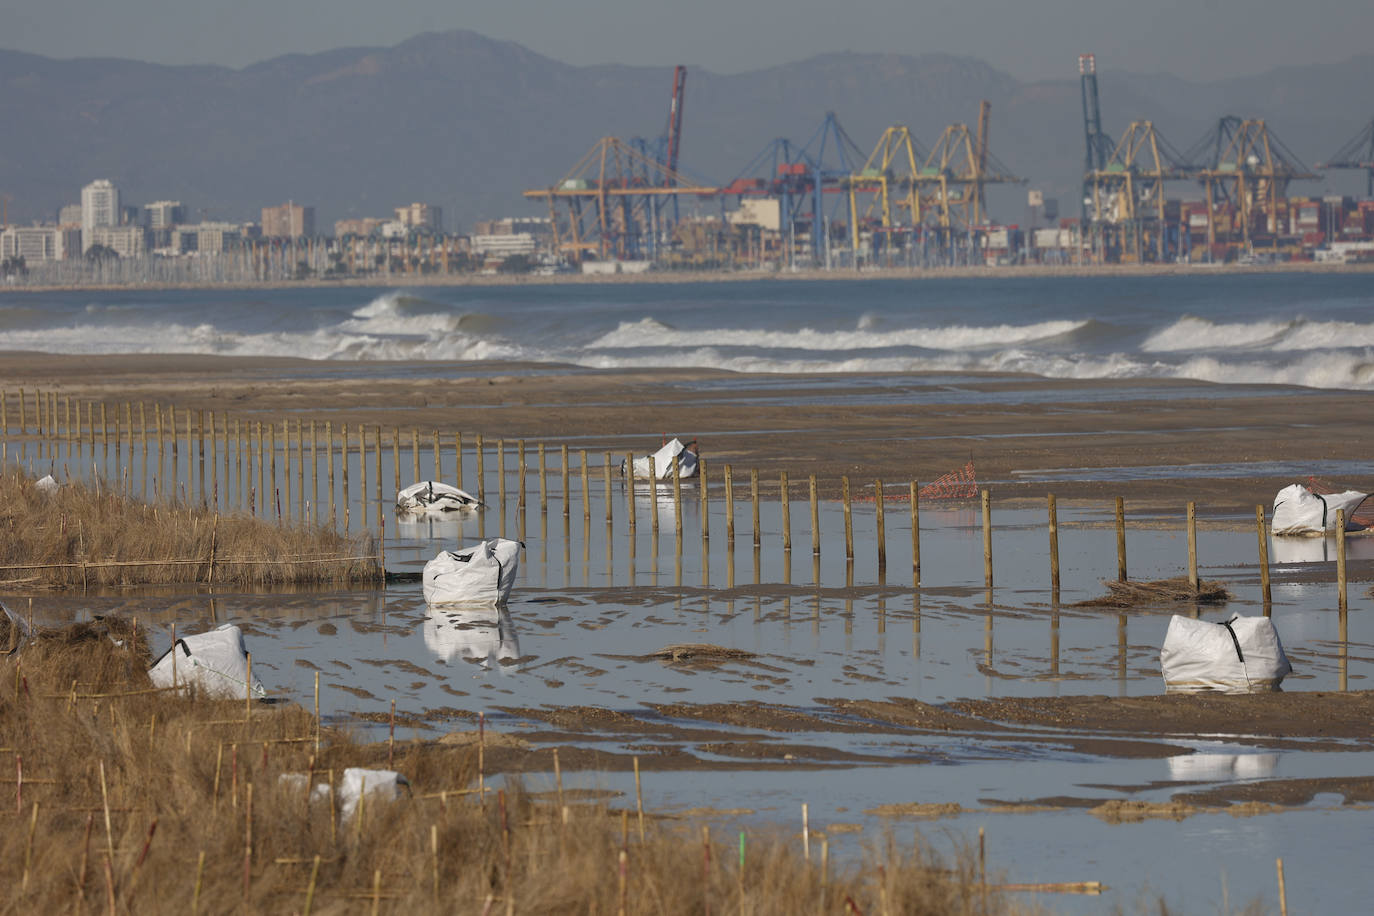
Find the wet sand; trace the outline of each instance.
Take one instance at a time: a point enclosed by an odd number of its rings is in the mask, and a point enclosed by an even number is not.
[[[655,448],[664,434],[695,438],[712,467],[757,468],[766,479],[786,469],[795,485],[814,473],[827,496],[835,494],[842,474],[867,487],[876,479],[901,492],[911,479],[926,482],[974,461],[979,483],[1000,500],[1040,497],[1052,491],[1061,499],[1107,500],[1124,495],[1133,510],[1173,511],[1194,499],[1202,515],[1253,511],[1293,477],[1213,475],[1193,469],[1185,476],[1145,480],[1074,480],[1074,473],[1060,474],[1052,482],[1023,480],[1029,474],[1068,468],[1159,467],[1268,462],[1367,461],[1374,452],[1374,426],[1363,421],[1372,401],[1369,393],[1157,380],[1060,380],[1005,376],[743,376],[709,370],[603,371],[545,365],[436,363],[368,363],[191,356],[78,356],[0,353],[0,378],[7,389],[37,387],[82,400],[157,402],[266,421],[288,417],[383,428],[455,431],[499,438],[618,454]]]

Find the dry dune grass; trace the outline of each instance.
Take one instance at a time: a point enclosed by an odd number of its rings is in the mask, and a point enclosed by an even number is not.
[[[353,819],[344,818],[332,800],[308,801],[305,793],[280,782],[281,773],[314,771],[317,782],[328,782],[348,766],[387,766],[387,745],[361,745],[326,730],[316,758],[314,717],[298,707],[257,706],[248,719],[244,703],[196,701],[149,689],[144,669],[148,651],[142,636],[121,621],[107,619],[60,630],[45,630],[11,657],[0,659],[0,780],[0,912],[198,912],[615,913],[831,913],[976,914],[1019,911],[1015,903],[979,883],[974,856],[964,853],[951,868],[925,848],[899,850],[893,841],[869,851],[863,862],[829,869],[803,861],[796,836],[750,835],[742,870],[735,836],[704,841],[700,827],[649,817],[642,839],[634,813],[582,802],[561,809],[553,792],[533,795],[510,781],[503,793],[476,794],[477,748],[414,743],[395,747],[395,765],[411,782],[410,796],[393,802],[367,801]]]
[[[1149,581],[1125,581],[1103,580],[1109,594],[1075,603],[1074,607],[1101,607],[1124,608],[1192,602],[1207,604],[1224,602],[1230,598],[1230,593],[1222,583],[1217,581],[1201,580],[1195,589],[1187,577],[1175,577],[1169,579]]]
[[[0,476],[0,584],[33,588],[79,589],[154,583],[211,582],[239,586],[291,583],[344,583],[377,581],[381,574],[374,544],[353,541],[325,527],[289,526],[238,515],[218,515],[207,510],[171,504],[149,505],[114,492],[71,482],[48,494],[37,489],[29,476],[13,473]]]

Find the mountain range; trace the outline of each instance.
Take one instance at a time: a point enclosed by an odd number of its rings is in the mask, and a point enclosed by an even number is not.
[[[520,191],[554,184],[602,135],[658,137],[666,127],[672,67],[573,66],[467,30],[423,34],[392,47],[362,47],[280,57],[240,69],[215,66],[171,66],[116,59],[61,60],[0,49],[0,195],[9,195],[11,222],[52,219],[60,206],[79,201],[81,186],[96,178],[112,178],[126,203],[178,198],[195,219],[257,219],[259,208],[288,200],[315,205],[321,231],[343,216],[389,216],[393,207],[416,200],[443,205],[447,229],[465,229],[478,219],[535,212]],[[1013,172],[1075,212],[1083,159],[1082,106],[1076,60],[1066,60],[1063,80],[1023,82],[983,61],[959,56],[838,53],[728,76],[691,67],[686,85],[681,160],[683,172],[704,182],[726,184],[777,136],[804,143],[832,110],[866,155],[887,125],[904,123],[926,145],[950,122],[976,123],[980,99],[991,101],[990,151]],[[1195,83],[1171,74],[1136,74],[1103,69],[1099,77],[1104,129],[1115,137],[1133,119],[1151,119],[1179,150],[1190,146],[1226,114],[1262,118],[1308,166],[1328,156],[1370,122],[1374,54],[1337,62],[1275,68],[1255,76]],[[1354,174],[1329,173],[1324,181],[1294,185],[1294,193],[1355,192],[1363,183]],[[1024,214],[1024,187],[993,198],[995,217],[1014,222]]]

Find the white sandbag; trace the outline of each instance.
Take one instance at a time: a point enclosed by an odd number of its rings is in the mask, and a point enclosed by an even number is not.
[[[461,489],[437,481],[422,481],[405,488],[397,493],[396,506],[398,512],[421,514],[426,513],[442,513],[475,508],[481,504],[477,498]]]
[[[678,463],[680,479],[694,476],[698,469],[698,457],[695,452],[689,450],[678,438],[674,438],[653,454],[654,476],[659,480],[671,479],[673,475],[673,462]],[[636,478],[648,479],[650,476],[648,456],[633,459],[633,473]],[[621,473],[625,473],[625,463],[622,458]]]
[[[396,771],[365,768],[346,768],[338,787],[338,793],[341,815],[345,820],[351,817],[361,798],[366,794],[368,806],[374,801],[392,801],[401,798],[410,785],[406,777]]]
[[[1348,530],[1360,530],[1360,526],[1349,521],[1362,502],[1367,498],[1367,494],[1351,490],[1333,494],[1317,494],[1300,484],[1293,484],[1279,491],[1274,500],[1271,527],[1273,535],[1316,535],[1336,531],[1337,511],[1344,510]]]
[[[1159,655],[1167,692],[1192,692],[1215,690],[1230,693],[1247,693],[1277,689],[1285,676],[1292,670],[1271,619],[1263,617],[1237,617],[1225,622],[1211,622],[1174,615],[1171,620]]]
[[[448,662],[458,659],[476,661],[484,667],[504,670],[501,661],[518,659],[520,654],[518,639],[508,612],[494,607],[477,610],[467,608],[439,606],[428,608],[423,630],[424,643],[438,659]]]
[[[427,603],[432,605],[462,603],[498,604],[506,602],[512,589],[518,568],[521,542],[496,537],[459,551],[442,551],[425,565],[422,576],[423,595]]]
[[[61,487],[52,475],[46,475],[34,483],[34,487],[41,492],[51,493],[56,491]]]
[[[217,699],[246,699],[248,688],[248,658],[241,630],[236,625],[225,624],[214,630],[200,634],[178,638],[173,646],[154,663],[147,673],[156,687],[174,687],[194,689],[207,697]],[[267,694],[261,683],[254,677],[252,684],[252,694],[262,698]]]

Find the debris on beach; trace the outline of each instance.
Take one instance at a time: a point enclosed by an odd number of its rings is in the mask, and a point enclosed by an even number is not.
[[[1318,493],[1300,484],[1293,484],[1279,491],[1274,500],[1271,525],[1272,533],[1277,536],[1319,536],[1336,531],[1338,511],[1344,511],[1347,531],[1362,530],[1364,526],[1352,519],[1368,495],[1351,489],[1337,493]]]
[[[46,493],[51,493],[57,491],[61,486],[50,473],[34,483],[34,487],[41,492]]]
[[[1075,607],[1103,607],[1126,608],[1167,603],[1219,603],[1229,600],[1230,594],[1223,584],[1217,581],[1200,580],[1197,587],[1193,587],[1187,577],[1176,577],[1168,579],[1151,581],[1126,581],[1104,580],[1109,593],[1103,596],[1073,603]]]
[[[743,659],[751,659],[757,657],[756,653],[712,644],[679,644],[667,646],[641,657],[645,660],[659,660],[674,663],[705,664],[713,664],[728,660]]]
[[[646,479],[650,477],[650,457],[653,459],[653,476],[660,480],[672,479],[674,462],[679,469],[679,478],[686,479],[696,475],[699,464],[696,439],[686,444],[674,437],[651,456],[645,456],[633,459],[633,474],[635,478]],[[627,471],[623,459],[620,466],[622,475]]]
[[[419,514],[440,513],[474,509],[483,505],[475,496],[459,488],[435,481],[422,481],[400,490],[396,497],[396,510],[401,513]]]
[[[1159,655],[1167,692],[1198,692],[1251,693],[1277,690],[1284,677],[1292,671],[1272,621],[1265,617],[1233,617],[1227,621],[1212,622],[1174,615],[1171,620]]]
[[[346,768],[335,791],[343,820],[350,819],[365,794],[369,800],[394,801],[411,791],[410,781],[398,771],[358,767]],[[307,773],[282,773],[278,782],[291,789],[304,792],[309,786],[309,777]],[[314,785],[310,792],[310,801],[327,801],[330,796],[330,785],[322,782]]]
[[[32,636],[32,630],[28,622],[0,602],[0,612],[4,612],[0,619],[0,653],[11,655],[20,650]]]
[[[920,499],[961,499],[976,498],[978,494],[978,485],[973,461],[971,459],[963,468],[954,470],[938,478],[920,489],[919,493]]]
[[[179,638],[149,669],[148,675],[155,687],[186,689],[209,699],[248,699],[249,693],[258,698],[266,697],[265,687],[254,677],[251,682],[248,656],[241,629],[234,624],[225,624],[209,632]]]
[[[423,595],[429,605],[470,604],[496,605],[507,603],[518,570],[521,542],[502,538],[492,538],[458,551],[442,551],[425,565],[422,575]]]

